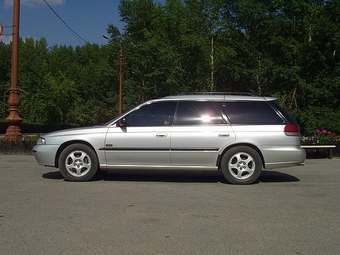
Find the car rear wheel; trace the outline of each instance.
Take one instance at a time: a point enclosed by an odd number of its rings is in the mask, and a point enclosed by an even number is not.
[[[98,168],[98,160],[96,154],[89,146],[82,144],[72,144],[65,148],[60,155],[58,163],[59,163],[59,169],[62,174],[66,179],[70,181],[74,181],[78,182],[90,180],[96,173]]]
[[[245,146],[239,146],[229,149],[224,155],[221,162],[221,166],[222,172],[227,181],[233,184],[251,184],[257,181],[261,173],[262,169],[262,162],[261,158],[257,152],[253,149],[249,147]]]

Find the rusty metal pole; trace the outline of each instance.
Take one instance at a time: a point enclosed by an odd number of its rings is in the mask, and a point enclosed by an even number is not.
[[[143,77],[142,82],[142,103],[146,102],[145,101],[145,81]]]
[[[5,120],[10,126],[6,129],[5,139],[11,141],[16,141],[21,139],[22,135],[20,127],[18,126],[22,121],[18,113],[18,108],[20,104],[19,92],[18,85],[18,64],[19,42],[19,31],[20,9],[20,0],[14,0],[13,13],[13,22],[12,45],[12,60],[11,81],[10,96],[8,102],[10,107],[10,111],[9,115]]]
[[[119,89],[119,115],[123,114],[122,113],[122,91],[123,75],[123,49],[121,45],[119,45],[120,47],[120,72]]]
[[[123,48],[121,44],[114,41],[107,36],[108,35],[103,34],[102,36],[111,43],[113,43],[119,46],[120,48],[119,65],[120,65],[119,76],[119,105],[118,112],[120,116],[122,113],[122,99],[123,75],[123,69],[124,59],[123,52]]]

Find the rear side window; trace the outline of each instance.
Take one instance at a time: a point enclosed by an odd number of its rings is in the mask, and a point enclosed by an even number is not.
[[[218,103],[222,110],[229,119],[232,124],[250,124],[254,125],[269,124],[273,125],[276,124],[283,124],[284,122],[282,118],[279,115],[267,102],[263,101],[243,101],[241,102],[230,102]]]
[[[208,101],[180,101],[176,113],[175,121],[175,125],[197,125],[218,124],[223,124],[224,121],[221,115],[213,103]]]

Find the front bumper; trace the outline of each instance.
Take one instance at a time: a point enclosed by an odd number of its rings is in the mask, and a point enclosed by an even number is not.
[[[38,164],[41,165],[53,167],[56,167],[56,155],[59,145],[35,145],[32,150],[33,152],[33,154]]]

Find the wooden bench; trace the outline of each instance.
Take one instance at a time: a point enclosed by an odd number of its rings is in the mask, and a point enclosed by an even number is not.
[[[299,147],[306,149],[327,149],[327,153],[328,159],[332,159],[333,153],[333,149],[336,148],[336,145],[302,145]]]

